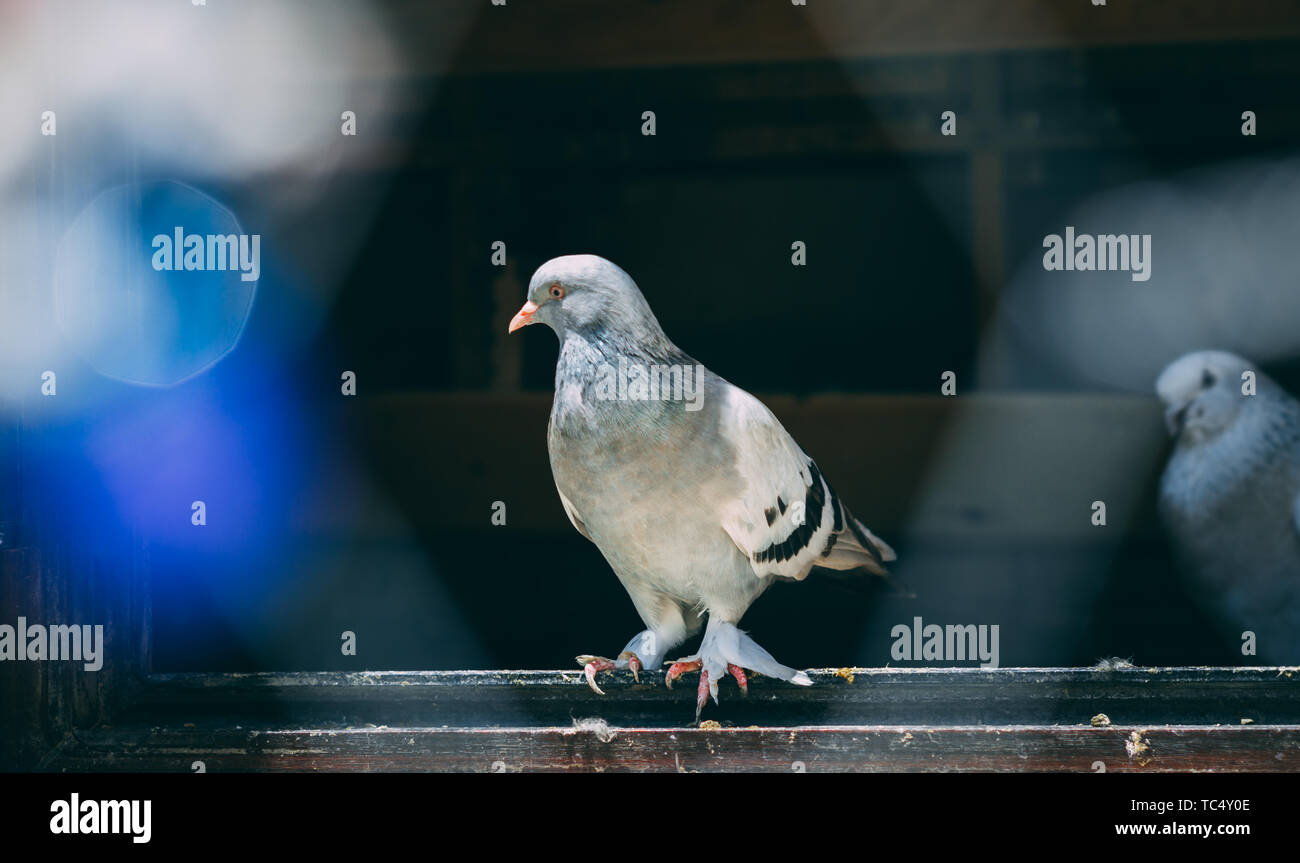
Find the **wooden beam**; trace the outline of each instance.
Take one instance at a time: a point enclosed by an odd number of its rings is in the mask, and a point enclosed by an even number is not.
[[[602,678],[606,696],[596,696],[575,671],[391,672],[151,676],[134,708],[106,726],[72,735],[44,762],[44,770],[187,771],[200,759],[209,772],[244,770],[561,771],[1058,771],[1105,772],[1300,771],[1300,670],[1272,668],[1129,668],[1125,669],[827,669],[813,672],[815,686],[804,688],[755,677],[747,700],[726,686],[720,707],[708,707],[718,727],[686,728],[693,714],[693,680],[667,692],[649,672],[636,684],[627,673]],[[1104,712],[1115,724],[1097,724]]]
[[[328,772],[800,772],[1290,772],[1300,770],[1300,729],[1295,726],[1189,727],[1178,726],[1087,728],[845,726],[777,729],[751,728],[718,729],[534,728],[435,729],[416,728],[252,730],[212,732],[156,728],[131,735],[109,729],[79,734],[45,765],[45,769],[66,772],[191,772],[194,761],[202,761],[207,772],[257,771]]]
[[[747,699],[728,683],[706,716],[743,726],[868,725],[1086,725],[1100,712],[1124,724],[1237,725],[1246,718],[1258,724],[1300,724],[1300,670],[1269,667],[1214,668],[1182,667],[980,669],[951,667],[822,669],[809,671],[815,685],[803,688],[755,675]],[[148,677],[124,722],[142,718],[206,722],[244,716],[251,722],[290,721],[314,723],[351,717],[355,725],[569,725],[574,716],[600,716],[620,725],[682,727],[694,717],[694,677],[667,691],[661,670],[645,672],[639,684],[626,672],[600,676],[605,697],[593,693],[576,667],[571,670],[532,670],[154,674]]]
[[[1289,0],[1244,4],[1227,0],[1112,0],[1105,6],[1055,0],[856,0],[852,2],[813,0],[803,7],[785,0],[757,3],[747,0],[677,3],[624,0],[614,8],[605,0],[573,0],[493,6],[480,0],[433,4],[396,0],[385,9],[393,35],[406,44],[411,73],[455,74],[571,68],[607,68],[800,60],[833,57],[850,58],[1122,44],[1267,39],[1300,34],[1300,2]],[[459,41],[446,35],[464,33]]]

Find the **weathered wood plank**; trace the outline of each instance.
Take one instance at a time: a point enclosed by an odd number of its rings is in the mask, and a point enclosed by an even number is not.
[[[600,725],[580,728],[450,729],[406,728],[206,731],[167,729],[128,731],[110,729],[79,733],[61,747],[44,769],[59,771],[191,772],[199,760],[207,771],[715,772],[724,771],[781,772],[1045,772],[1247,772],[1300,770],[1300,726],[1048,728],[1016,726],[934,728],[891,726],[701,729],[632,729]]]
[[[1100,761],[1106,771],[1300,771],[1300,668],[1125,668],[1121,669],[829,669],[813,671],[814,687],[802,688],[756,676],[748,699],[724,686],[721,705],[707,708],[714,727],[692,728],[694,688],[689,679],[670,693],[649,673],[640,684],[624,673],[601,678],[607,696],[592,694],[577,671],[505,671],[151,675],[134,705],[108,725],[71,734],[41,766],[54,771],[189,771],[196,760],[210,771],[677,771],[1097,771]],[[1102,712],[1116,724],[1094,728],[1092,719]]]
[[[728,682],[720,688],[721,703],[707,707],[705,715],[726,725],[774,727],[860,725],[954,726],[959,725],[1087,725],[1099,712],[1122,724],[1239,725],[1244,718],[1259,724],[1300,724],[1300,670],[1271,668],[1037,669],[920,668],[812,670],[815,685],[805,688],[755,676],[746,699]],[[191,723],[212,729],[236,723],[282,728],[306,725],[517,727],[568,726],[576,718],[596,717],[621,726],[684,727],[693,719],[695,687],[690,675],[669,692],[662,684],[662,674],[645,673],[637,684],[628,673],[601,676],[605,697],[591,692],[577,669],[570,671],[393,672],[258,674],[172,674],[151,676],[122,722]]]

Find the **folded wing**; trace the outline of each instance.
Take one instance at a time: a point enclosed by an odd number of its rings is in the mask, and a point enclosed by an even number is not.
[[[879,575],[887,574],[884,564],[895,559],[894,551],[852,516],[814,462],[798,446],[767,407],[751,395],[733,386],[727,389],[727,402],[722,408],[724,430],[736,450],[736,469],[742,479],[742,492],[722,513],[722,528],[749,559],[756,575],[801,580],[815,567],[843,570],[862,568]]]

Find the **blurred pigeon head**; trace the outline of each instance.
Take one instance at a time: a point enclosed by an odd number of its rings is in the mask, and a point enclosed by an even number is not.
[[[1214,438],[1233,423],[1246,397],[1242,392],[1243,374],[1253,371],[1252,364],[1238,356],[1227,352],[1210,350],[1186,354],[1167,366],[1156,381],[1156,393],[1166,406],[1165,420],[1170,434],[1192,444]]]

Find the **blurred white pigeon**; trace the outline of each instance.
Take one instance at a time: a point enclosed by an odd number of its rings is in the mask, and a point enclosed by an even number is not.
[[[578,531],[596,544],[629,594],[647,629],[630,640],[614,661],[594,655],[577,657],[593,690],[600,670],[659,668],[667,652],[700,630],[706,612],[709,620],[698,653],[676,661],[666,673],[668,687],[683,672],[700,670],[696,720],[709,694],[717,701],[718,679],[730,672],[747,692],[745,669],[801,685],[812,684],[807,674],[782,665],[736,626],[748,608],[776,579],[803,580],[815,566],[841,570],[861,568],[880,575],[895,553],[848,512],[817,467],[759,400],[703,368],[667,338],[634,281],[614,263],[588,254],[548,260],[531,277],[526,303],[509,324],[509,332],[540,321],[555,330],[560,342],[548,436],[550,461],[563,508]]]
[[[1258,657],[1277,663],[1300,663],[1300,404],[1248,361],[1227,352],[1205,351],[1185,355],[1168,366],[1159,377],[1155,389],[1166,406],[1166,423],[1176,442],[1160,483],[1159,508],[1181,563],[1207,591],[1212,607],[1235,627],[1256,633]]]

